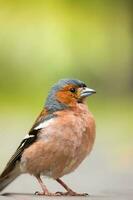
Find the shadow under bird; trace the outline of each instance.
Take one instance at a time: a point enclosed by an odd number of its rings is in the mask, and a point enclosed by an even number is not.
[[[86,98],[91,95],[95,93],[95,90],[88,88],[85,83],[79,80],[73,79],[62,79],[53,86],[50,91],[43,109],[29,132],[26,136],[22,141],[16,151],[7,164],[4,170],[0,176],[0,192],[15,179],[20,175],[24,173],[28,173],[36,177],[42,189],[42,192],[37,192],[38,195],[44,195],[48,196],[57,195],[84,196],[88,194],[84,193],[77,193],[68,187],[60,178],[65,175],[70,173],[75,170],[91,151],[94,143],[95,137],[95,121],[93,116],[88,109],[86,102]],[[53,193],[48,190],[46,186],[42,181],[41,176],[47,176],[52,178],[62,185],[67,192],[59,192]]]

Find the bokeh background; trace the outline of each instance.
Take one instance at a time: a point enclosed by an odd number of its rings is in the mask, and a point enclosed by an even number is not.
[[[133,21],[132,2],[128,0],[107,1],[101,0],[95,0],[91,1],[83,0],[60,0],[54,1],[36,0],[18,0],[20,1],[7,0],[1,1],[0,2],[0,170],[2,171],[7,161],[14,151],[22,139],[31,127],[35,119],[42,108],[43,104],[51,85],[61,78],[73,77],[83,80],[89,87],[93,88],[97,91],[96,95],[89,98],[88,104],[96,119],[97,129],[97,137],[94,149],[89,159],[86,160],[76,172],[64,178],[76,189],[89,191],[94,192],[120,188],[131,188],[131,181],[133,173],[133,92],[133,35]],[[20,187],[19,192],[23,190],[28,192],[30,187],[32,192],[36,189],[35,182],[32,186],[33,180],[28,176],[26,181],[18,181]],[[55,188],[48,180],[48,184],[55,189]],[[24,182],[27,187],[24,190]],[[121,187],[119,183],[124,183]]]

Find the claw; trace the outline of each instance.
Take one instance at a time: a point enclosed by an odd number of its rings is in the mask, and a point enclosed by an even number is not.
[[[39,192],[37,191],[33,194],[38,195],[39,195]]]
[[[50,196],[60,196],[62,195],[58,193],[54,193],[48,192],[47,193],[41,192],[37,192],[39,191],[35,192],[35,195]]]
[[[61,192],[57,191],[59,192],[54,193],[62,196],[88,196],[88,194],[86,193],[77,193],[72,191],[66,192]]]

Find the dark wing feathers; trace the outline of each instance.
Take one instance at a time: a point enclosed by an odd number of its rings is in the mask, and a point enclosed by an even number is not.
[[[14,167],[15,166],[17,161],[19,161],[24,150],[25,149],[30,146],[34,141],[35,143],[35,141],[37,137],[37,135],[32,136],[34,137],[30,137],[28,138],[23,140],[19,146],[16,151],[11,158],[7,164],[5,169],[2,173],[0,177],[4,177],[5,176],[10,172],[11,172]]]
[[[40,130],[41,129],[37,129],[36,131],[35,126],[36,128],[39,124],[52,118],[56,116],[54,114],[44,115],[44,113],[42,111],[41,113],[35,122],[33,126],[29,132],[29,133],[26,138],[23,139],[16,151],[11,158],[7,164],[5,169],[0,176],[0,178],[4,177],[5,176],[12,171],[12,170],[16,164],[21,158],[23,151],[27,148],[37,140],[37,136]],[[42,114],[43,113],[43,117]]]
[[[36,130],[35,129],[38,125],[39,127],[39,124],[43,123],[43,122],[51,119],[52,118],[56,117],[56,115],[54,114],[50,114],[44,117],[40,116],[40,118],[38,118],[38,119],[34,124],[29,133],[29,135],[33,135],[36,134]]]

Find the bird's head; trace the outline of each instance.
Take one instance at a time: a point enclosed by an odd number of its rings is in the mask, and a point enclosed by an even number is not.
[[[96,93],[96,91],[87,87],[85,83],[79,80],[75,79],[62,79],[54,85],[51,89],[48,96],[45,106],[47,110],[55,111],[60,110],[61,110],[75,106],[78,103],[84,103],[86,98],[91,95],[95,93]]]

